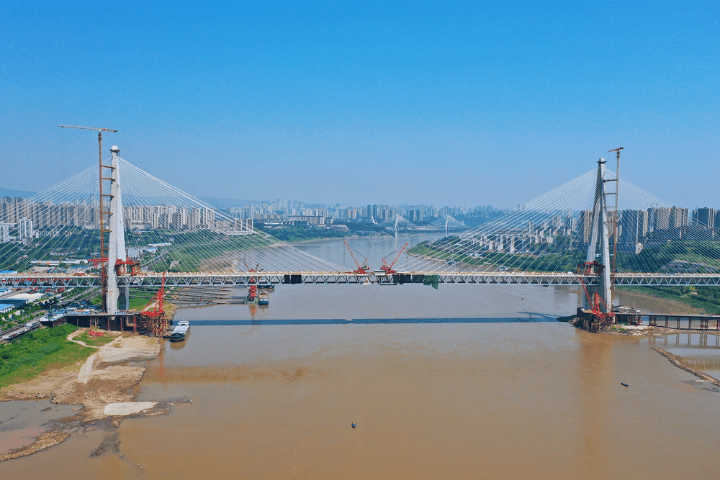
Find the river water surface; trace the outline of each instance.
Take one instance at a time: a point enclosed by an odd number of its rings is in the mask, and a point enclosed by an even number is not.
[[[438,291],[423,285],[382,286],[374,285],[282,285],[270,294],[270,306],[227,305],[178,311],[176,319],[190,319],[193,331],[186,342],[166,345],[160,357],[151,363],[139,389],[138,401],[190,398],[193,404],[174,407],[170,415],[125,419],[119,427],[73,436],[62,444],[32,456],[0,464],[1,478],[211,478],[326,479],[349,478],[532,478],[574,479],[638,478],[657,479],[718,478],[717,433],[720,429],[720,394],[649,348],[663,340],[588,334],[554,319],[574,312],[580,299],[576,289],[517,286],[440,285]],[[353,248],[387,251],[373,239],[357,239]],[[326,244],[307,244],[308,249],[342,252]],[[102,444],[107,446],[100,455],[90,456]]]

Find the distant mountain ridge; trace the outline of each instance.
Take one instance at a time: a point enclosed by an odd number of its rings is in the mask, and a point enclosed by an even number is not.
[[[23,191],[10,189],[0,188],[0,198],[5,197],[14,197],[27,198],[32,196],[36,194],[36,192]]]

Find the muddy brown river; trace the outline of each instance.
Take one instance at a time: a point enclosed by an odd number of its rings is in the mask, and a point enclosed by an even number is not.
[[[159,401],[188,397],[193,404],[174,406],[168,415],[125,419],[118,428],[103,427],[75,434],[61,444],[31,456],[0,464],[0,478],[108,479],[145,478],[361,479],[516,478],[578,479],[637,478],[644,479],[717,478],[720,467],[717,434],[720,430],[720,391],[677,368],[649,347],[661,345],[661,340],[588,334],[553,319],[576,311],[578,290],[557,287],[440,285],[439,290],[419,285],[387,286],[328,286],[281,286],[271,293],[269,307],[232,305],[180,310],[175,318],[191,320],[191,334],[183,344],[166,343],[160,358],[151,362],[138,391],[138,401]],[[717,345],[711,340],[679,339],[677,347]]]

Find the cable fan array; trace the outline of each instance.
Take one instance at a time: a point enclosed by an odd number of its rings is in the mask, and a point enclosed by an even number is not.
[[[452,271],[473,272],[575,272],[579,262],[585,262],[591,235],[592,213],[598,170],[593,170],[471,230],[414,247],[407,267],[409,271],[422,272]],[[609,188],[608,202],[611,207],[607,213],[611,252],[617,251],[616,272],[663,273],[720,273],[720,236],[718,231],[700,223],[689,215],[687,209],[671,205],[621,177],[620,181],[619,213],[614,212],[613,187]],[[605,179],[615,179],[615,174],[608,170]]]
[[[250,220],[234,218],[226,213],[157,178],[120,158],[119,171],[127,253],[139,263],[141,271],[218,272],[248,271],[246,265],[259,265],[263,271],[289,272],[341,271],[341,267],[306,253],[254,228]],[[9,225],[15,235],[13,241],[0,243],[0,269],[22,271],[33,269],[66,268],[86,260],[99,257],[98,196],[99,191],[97,170],[94,166],[29,198],[16,200],[0,213],[0,222]]]
[[[270,272],[342,272],[344,268],[306,253],[254,228],[251,220],[235,218],[136,167],[123,159],[118,159],[127,253],[139,263],[141,271],[214,272],[248,272],[251,267]],[[593,170],[471,230],[415,246],[401,263],[402,271],[430,273],[445,271],[472,272],[573,272],[587,256],[597,171]],[[72,269],[72,264],[99,257],[97,167],[92,167],[28,199],[16,199],[0,204],[0,269],[24,272],[33,269]],[[610,243],[617,272],[663,273],[720,273],[720,231],[690,216],[687,209],[671,205],[621,177],[620,184],[619,212],[608,211],[608,228],[611,233]],[[614,173],[608,170],[605,178],[614,179]]]

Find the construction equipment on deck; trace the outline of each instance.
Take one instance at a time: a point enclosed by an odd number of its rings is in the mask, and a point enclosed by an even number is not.
[[[384,257],[382,260],[382,264],[381,269],[388,275],[392,275],[397,273],[393,268],[395,264],[405,250],[408,246],[410,242],[406,242],[402,247],[392,262],[389,265],[386,261]]]
[[[248,280],[249,285],[249,289],[248,300],[253,303],[257,298],[258,295],[257,290],[257,282],[254,276]],[[255,268],[250,268],[248,264],[243,260],[248,272],[259,272],[259,264],[257,264]]]
[[[116,274],[120,276],[128,274],[135,276],[138,274],[138,270],[140,263],[136,261],[131,259],[123,260],[118,259],[115,264]]]
[[[356,274],[361,274],[363,275],[368,273],[369,268],[367,264],[368,261],[366,257],[362,265],[359,263],[347,241],[343,240],[345,245],[356,265],[357,269],[352,272]]]

